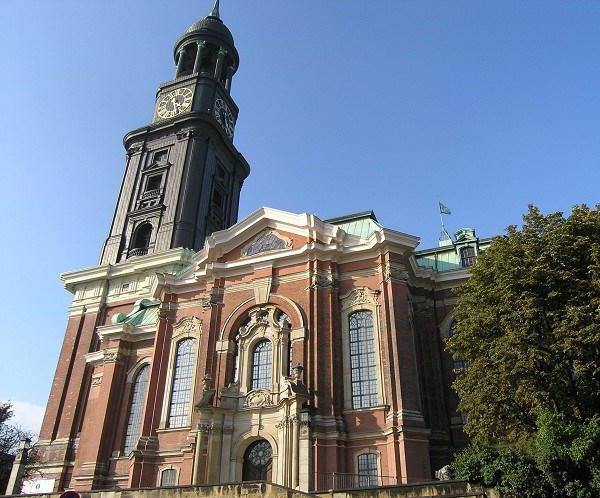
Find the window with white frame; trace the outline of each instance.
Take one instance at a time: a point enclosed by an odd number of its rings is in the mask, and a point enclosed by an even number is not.
[[[172,468],[170,469],[166,469],[161,471],[160,487],[171,487],[177,485],[177,470]]]
[[[178,342],[176,352],[168,419],[168,427],[173,428],[185,427],[188,423],[191,398],[191,393],[195,361],[196,338],[187,338]]]
[[[135,376],[132,387],[131,399],[128,412],[126,429],[123,447],[123,451],[125,455],[129,455],[136,447],[140,436],[142,418],[149,374],[149,365],[144,365],[138,371]]]
[[[372,311],[363,310],[352,313],[349,317],[349,339],[352,401],[353,408],[364,408],[378,405],[378,387],[376,353],[374,337],[373,315]]]
[[[358,483],[359,487],[374,487],[379,485],[378,480],[378,454],[371,452],[369,453],[365,453],[358,455],[357,461],[358,471]]]
[[[272,384],[271,380],[272,362],[272,343],[268,340],[262,340],[256,344],[253,350],[252,355],[251,389],[270,389]]]

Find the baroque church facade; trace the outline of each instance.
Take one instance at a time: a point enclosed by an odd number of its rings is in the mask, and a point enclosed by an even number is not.
[[[152,124],[125,135],[126,168],[112,224],[98,266],[62,274],[64,285],[73,295],[66,331],[38,443],[44,489],[51,491],[198,485],[264,480],[303,491],[428,481],[465,442],[457,399],[450,386],[458,364],[443,351],[443,338],[452,332],[453,289],[463,283],[478,251],[486,245],[468,228],[432,250],[416,251],[419,238],[380,226],[372,211],[322,221],[318,216],[261,208],[238,222],[239,195],[250,166],[232,143],[238,109],[231,95],[232,81],[240,63],[233,37],[219,16],[218,1],[209,16],[195,23],[175,42],[175,78],[159,87]]]

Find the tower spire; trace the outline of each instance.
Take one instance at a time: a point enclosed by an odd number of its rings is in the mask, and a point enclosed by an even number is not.
[[[209,13],[209,17],[215,17],[220,19],[219,8],[220,1],[219,0],[215,0],[215,2],[212,10],[210,14]]]

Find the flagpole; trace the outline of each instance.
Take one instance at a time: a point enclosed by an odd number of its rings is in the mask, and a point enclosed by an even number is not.
[[[452,240],[452,239],[445,226],[443,215],[446,214],[451,214],[450,210],[445,205],[438,201],[440,219],[442,231],[442,234],[440,240],[445,239]]]

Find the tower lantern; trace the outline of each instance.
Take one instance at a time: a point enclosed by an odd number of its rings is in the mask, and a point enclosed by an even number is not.
[[[222,84],[228,93],[230,92],[232,78],[237,70],[239,63],[239,57],[234,45],[233,36],[220,18],[219,9],[219,0],[217,0],[212,10],[208,16],[192,24],[188,29],[177,41],[174,48],[174,56],[176,67],[175,78],[183,77],[193,74],[198,74],[204,77],[210,77]]]

